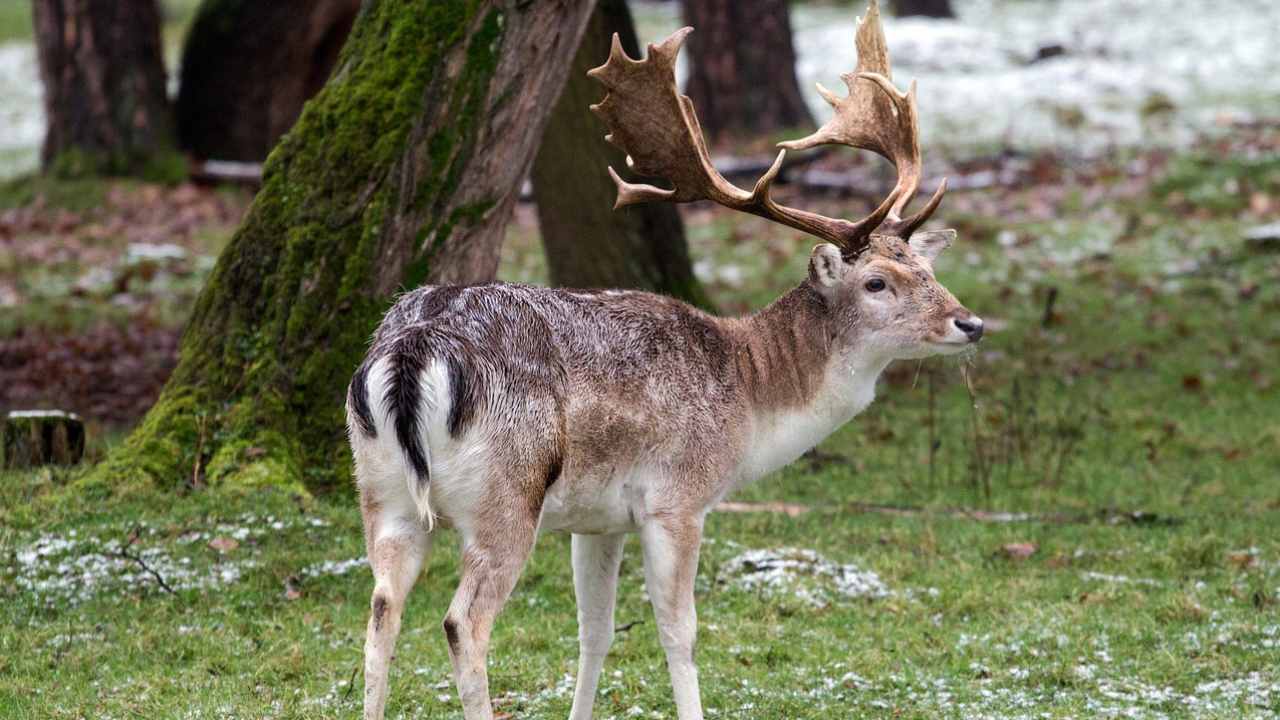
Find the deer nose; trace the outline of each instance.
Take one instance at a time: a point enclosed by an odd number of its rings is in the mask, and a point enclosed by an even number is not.
[[[954,325],[966,335],[970,342],[977,342],[983,336],[984,328],[983,320],[976,316],[971,315],[965,318],[955,318],[953,321]]]

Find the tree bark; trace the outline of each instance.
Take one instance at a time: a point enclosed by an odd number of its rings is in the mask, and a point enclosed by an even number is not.
[[[327,80],[360,7],[360,0],[272,0],[266,3],[249,0],[204,0],[185,41],[176,113],[179,145],[198,158],[254,162],[263,160],[282,135],[295,123],[306,100],[318,92]]]
[[[937,18],[954,18],[955,14],[949,0],[894,0],[893,7],[895,14],[900,17],[915,16],[921,16]]]
[[[33,0],[33,15],[39,65],[44,88],[47,131],[42,151],[44,171],[64,175],[109,174],[162,174],[173,164],[172,131],[160,36],[160,18],[156,0]]]
[[[702,127],[710,142],[718,142],[733,136],[756,136],[786,129],[813,126],[813,120],[800,92],[794,69],[795,59],[787,0],[681,0],[685,22],[696,29],[688,40],[690,68],[686,89],[695,106]]]
[[[132,487],[179,487],[184,483],[244,487],[278,485],[324,491],[349,478],[350,458],[345,439],[343,395],[375,326],[397,290],[422,283],[477,282],[494,277],[503,230],[593,4],[568,0],[528,3],[515,0],[406,2],[366,0],[331,78],[267,159],[262,188],[242,225],[224,251],[198,299],[181,344],[179,363],[157,402],[128,440],[82,481],[82,490],[126,492]]]
[[[8,469],[35,467],[48,464],[72,465],[79,462],[83,455],[85,440],[85,432],[82,420],[76,415],[60,411],[19,411],[9,413],[5,419],[3,433],[4,467]]]
[[[674,204],[653,203],[612,210],[617,190],[606,169],[611,166],[630,181],[635,179],[626,166],[625,154],[603,139],[608,130],[588,107],[603,97],[603,88],[585,73],[604,62],[608,55],[614,31],[631,57],[640,57],[634,26],[625,0],[601,0],[584,33],[562,93],[553,110],[533,167],[532,181],[542,239],[553,285],[585,288],[636,288],[664,293],[707,308],[711,303],[692,272],[682,220]]]

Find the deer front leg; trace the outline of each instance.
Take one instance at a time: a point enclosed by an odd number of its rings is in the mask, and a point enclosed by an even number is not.
[[[696,613],[694,603],[694,580],[696,575],[703,520],[697,517],[680,518],[660,517],[651,520],[640,531],[644,555],[646,585],[654,610],[660,640],[665,652],[679,720],[703,720],[696,669],[693,658],[696,629]]]
[[[585,535],[575,534],[572,538],[572,556],[575,594],[577,602],[580,646],[579,669],[570,720],[591,720],[595,695],[601,670],[613,638],[616,591],[625,535]]]

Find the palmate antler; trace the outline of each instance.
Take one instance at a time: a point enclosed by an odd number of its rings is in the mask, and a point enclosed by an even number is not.
[[[611,167],[609,171],[619,189],[615,207],[655,200],[678,202],[710,200],[730,208],[755,214],[810,233],[839,246],[847,257],[860,253],[873,230],[906,238],[934,212],[945,190],[945,180],[922,210],[905,219],[900,216],[918,189],[921,167],[916,118],[915,84],[903,95],[889,81],[890,65],[876,0],[871,0],[867,13],[859,22],[856,38],[858,61],[854,72],[843,75],[850,96],[841,99],[819,84],[818,90],[836,110],[831,120],[809,137],[778,144],[782,149],[769,169],[748,193],[728,181],[714,168],[690,98],[679,93],[675,78],[675,61],[680,48],[692,28],[679,29],[660,44],[649,46],[647,59],[640,61],[629,59],[615,34],[608,62],[588,72],[609,91],[604,100],[590,108],[608,125],[608,140],[628,154],[628,164],[640,174],[668,179],[674,188],[667,190],[650,185],[624,182]],[[782,205],[771,199],[770,188],[781,167],[787,149],[804,149],[823,144],[843,144],[873,151],[892,161],[898,172],[898,183],[882,204],[858,222],[832,218]]]

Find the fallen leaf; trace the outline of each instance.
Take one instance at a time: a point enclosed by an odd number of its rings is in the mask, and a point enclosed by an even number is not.
[[[239,547],[239,542],[233,538],[225,537],[218,537],[211,540],[208,544],[210,548],[215,550],[222,554],[228,553]]]
[[[1024,560],[1032,556],[1037,551],[1037,547],[1034,543],[1023,542],[1021,543],[1012,543],[1003,545],[1000,549],[1000,553],[1005,557],[1012,560]]]
[[[1234,552],[1228,553],[1227,558],[1231,564],[1241,569],[1246,569],[1256,567],[1258,563],[1256,554],[1248,551]]]

